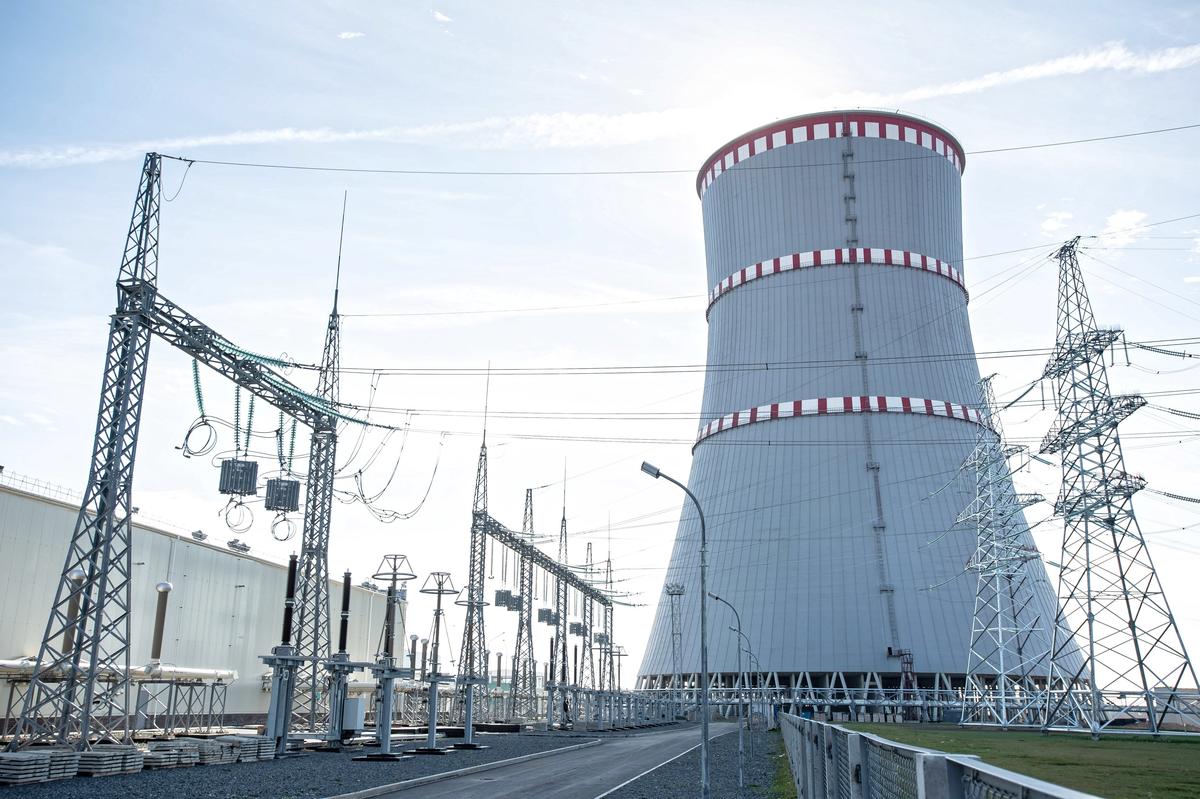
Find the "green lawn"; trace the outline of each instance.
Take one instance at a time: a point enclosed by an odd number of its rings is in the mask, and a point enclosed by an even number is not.
[[[968,729],[947,725],[845,724],[838,725],[899,742],[948,752],[978,755],[991,764],[1061,785],[1112,799],[1131,797],[1200,797],[1200,740],[1166,737],[1158,741],[1147,737],[1109,736],[1097,742],[1084,735]]]

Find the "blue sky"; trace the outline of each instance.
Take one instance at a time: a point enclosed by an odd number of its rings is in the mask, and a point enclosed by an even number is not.
[[[0,316],[0,459],[9,470],[78,488],[84,480],[107,316],[142,153],[148,149],[203,159],[430,170],[563,171],[698,169],[708,153],[739,132],[784,116],[846,105],[896,108],[934,118],[972,151],[1200,123],[1200,11],[1186,3],[986,4],[552,3],[314,3],[8,4],[0,15],[0,264],[7,292]],[[346,318],[343,361],[350,366],[503,367],[703,363],[705,352],[703,242],[693,174],[549,177],[390,176],[286,172],[197,165],[163,214],[162,290],[245,347],[315,361],[330,300],[342,191],[349,190],[341,306],[347,314],[448,312],[573,306],[561,311]],[[618,577],[646,606],[619,613],[617,637],[638,660],[678,515],[677,498],[636,471],[643,457],[682,477],[690,463],[687,445],[529,440],[519,434],[682,439],[695,435],[701,376],[692,374],[636,377],[497,377],[492,384],[493,410],[594,413],[607,419],[492,418],[492,499],[497,516],[518,525],[524,488],[556,483],[567,462],[572,559],[581,561],[587,540],[604,552],[608,519]],[[968,156],[963,195],[966,257],[983,255],[1197,213],[1197,130],[1068,147]],[[377,403],[418,412],[386,505],[415,506],[438,462],[429,500],[413,519],[383,527],[354,507],[338,506],[330,569],[369,573],[385,551],[405,552],[421,573],[441,568],[462,576],[484,380],[471,377],[389,376],[379,383]],[[1139,340],[1200,335],[1200,219],[1100,241],[1103,264],[1085,259],[1097,314]],[[154,351],[138,473],[138,502],[145,514],[225,540],[213,469],[173,450],[193,415],[189,360],[159,344]],[[978,350],[1047,346],[1053,338],[1053,270],[1047,265],[970,305]],[[1144,494],[1139,506],[1171,595],[1193,650],[1200,650],[1200,603],[1185,594],[1198,549],[1185,528],[1200,522],[1189,506]],[[1163,490],[1185,493],[1195,482],[1195,440],[1129,442],[1129,465]],[[1112,376],[1119,390],[1159,391],[1192,387],[1195,374],[1147,356]],[[989,363],[1001,395],[1034,378],[1042,363],[1016,359]],[[967,261],[967,285],[981,285],[1029,257],[1023,253]],[[538,493],[538,528],[555,533],[561,499],[557,484]],[[1041,436],[1050,417],[1033,411],[1005,419],[1009,435]],[[258,552],[282,558],[295,544],[274,544],[262,522],[245,537]],[[1154,432],[1179,428],[1170,416],[1138,413],[1130,429]],[[210,405],[228,414],[233,390],[205,376]],[[1055,493],[1053,469],[1019,477],[1027,489]],[[168,161],[164,184],[169,196],[181,185],[183,165]],[[496,647],[511,646],[508,618],[489,628]],[[366,399],[368,380],[347,377],[346,399]],[[415,600],[411,629],[424,630],[427,608]],[[612,415],[671,413],[650,423]],[[1054,533],[1041,540],[1053,560]],[[1196,411],[1193,397],[1171,402]]]

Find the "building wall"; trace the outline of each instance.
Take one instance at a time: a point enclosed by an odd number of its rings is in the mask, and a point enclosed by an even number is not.
[[[979,378],[962,279],[961,164],[913,142],[860,135],[814,140],[810,138],[753,154],[751,150],[713,179],[700,181],[709,291],[737,272],[738,282],[718,295],[708,309],[708,362],[700,424],[768,404],[828,398],[841,409],[842,398],[912,397],[977,407]],[[964,419],[901,413],[836,413],[752,422],[719,431],[696,444],[688,484],[705,510],[709,551],[708,589],[735,605],[763,672],[898,673],[901,665],[888,649],[912,649],[917,673],[963,674],[967,665],[976,578],[966,567],[977,545],[974,530],[954,521],[973,496],[973,476],[960,470],[981,428]],[[665,582],[685,584],[681,607],[684,674],[699,672],[699,525],[693,510],[685,504]],[[843,261],[767,274],[778,257],[849,247],[903,251],[949,263],[959,277],[903,266]],[[723,604],[710,603],[710,672],[737,672],[734,617]],[[640,676],[671,674],[669,600],[662,595]],[[1030,563],[1047,630],[1054,616],[1054,597],[1040,561]]]
[[[154,585],[165,579],[172,583],[162,654],[163,662],[185,667],[237,670],[238,678],[227,693],[227,713],[265,713],[269,695],[262,690],[260,676],[268,671],[258,658],[279,643],[287,565],[232,551],[223,546],[135,523],[133,533],[133,574],[131,594],[131,666],[149,662],[157,593]],[[0,583],[4,607],[0,617],[0,658],[36,657],[78,512],[78,506],[0,485]],[[373,660],[381,633],[386,595],[357,586],[353,587],[348,648],[353,660]],[[330,582],[332,632],[335,645],[341,592],[340,583]],[[396,641],[404,642],[403,603]]]

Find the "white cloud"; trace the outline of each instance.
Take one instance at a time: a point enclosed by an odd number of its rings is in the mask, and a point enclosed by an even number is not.
[[[630,95],[637,96],[641,96],[645,95],[645,90],[638,88],[630,88],[626,90]]]
[[[298,142],[311,144],[362,141],[406,143],[432,140],[480,149],[548,148],[620,146],[680,136],[712,120],[710,111],[700,108],[679,108],[652,112],[607,114],[562,112],[488,118],[464,122],[358,130],[282,128],[111,144],[70,145],[0,150],[0,167],[50,167],[135,159],[147,151],[178,152],[203,147],[231,146]],[[1059,76],[1107,70],[1150,74],[1190,67],[1200,63],[1200,45],[1171,48],[1136,54],[1118,42],[1085,52],[962,81],[920,87],[892,94],[851,93],[824,98],[813,105],[869,105],[891,107],[929,98],[978,92],[999,86]],[[433,10],[435,20],[449,22],[450,18]],[[591,79],[582,73],[575,75],[582,80]],[[356,31],[338,35],[357,36]]]
[[[449,23],[453,22],[452,18],[436,10],[432,10],[432,15],[435,20],[440,23]]]
[[[1048,78],[1079,75],[1100,71],[1112,71],[1151,74],[1191,67],[1200,64],[1200,44],[1162,49],[1139,54],[1132,52],[1121,42],[1112,42],[1095,49],[1011,69],[993,72],[974,78],[916,88],[892,94],[866,93],[853,93],[840,96],[841,101],[861,105],[882,105],[891,106],[940,97],[977,93],[992,88]]]
[[[16,418],[12,416],[8,415],[0,415],[0,421],[10,425],[19,426],[21,425],[21,422]]]
[[[354,130],[288,128],[240,131],[224,134],[140,141],[105,145],[72,146],[21,150],[0,150],[0,167],[51,167],[134,159],[146,152],[182,153],[205,147],[298,143],[317,144],[365,141],[400,143],[417,143],[431,140],[478,149],[572,148],[618,146],[681,135],[704,116],[698,110],[675,110],[614,114],[560,112],[507,117],[494,117],[464,122]]]
[[[1135,229],[1143,224],[1148,217],[1147,213],[1137,210],[1117,210],[1108,217],[1104,228],[1099,235],[1102,246],[1111,247],[1119,247],[1128,245],[1145,233],[1144,229]]]
[[[364,37],[366,33],[359,31],[347,31],[338,33],[338,38],[342,40],[350,40]]]
[[[1043,235],[1050,237],[1055,237],[1063,230],[1067,227],[1067,222],[1073,218],[1073,213],[1064,211],[1052,211],[1046,215],[1041,224],[1040,228]]]
[[[1183,278],[1183,282],[1188,283],[1200,283],[1200,276],[1196,275],[1191,276],[1187,276]]]

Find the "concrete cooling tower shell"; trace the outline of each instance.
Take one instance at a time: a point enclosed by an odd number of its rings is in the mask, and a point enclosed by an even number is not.
[[[980,430],[978,371],[968,319],[962,261],[961,178],[966,159],[954,136],[928,122],[899,114],[855,111],[804,115],[751,131],[716,151],[699,174],[707,263],[708,363],[699,430],[688,484],[705,510],[709,551],[708,589],[736,606],[757,661],[753,671],[778,685],[897,685],[907,652],[920,687],[961,686],[968,659],[976,579],[966,568],[976,548],[975,530],[954,521],[973,496],[973,477],[961,468]],[[694,685],[699,668],[698,521],[691,507],[684,506],[665,582],[685,585],[678,612],[684,685]],[[673,672],[670,602],[662,595],[639,676],[641,688],[666,688]],[[709,609],[709,670],[716,685],[729,685],[737,671],[737,648],[729,609],[714,602]],[[1042,564],[1030,563],[1036,605],[1048,631],[1056,603]]]

